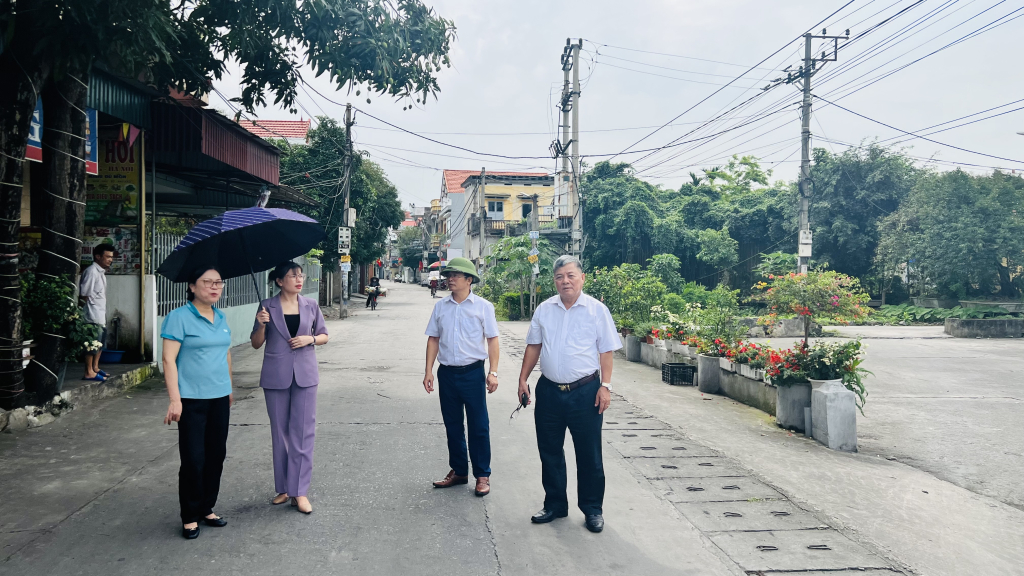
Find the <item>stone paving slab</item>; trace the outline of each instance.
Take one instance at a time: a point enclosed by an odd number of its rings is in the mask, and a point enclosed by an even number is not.
[[[706,532],[762,530],[766,531],[781,530],[798,530],[827,528],[827,526],[810,514],[787,501],[773,500],[756,501],[680,503],[673,504],[684,516],[700,530]]]
[[[693,442],[679,438],[657,438],[645,437],[639,430],[636,437],[629,436],[632,432],[621,432],[618,438],[611,437],[611,433],[606,435],[607,442],[624,457],[659,458],[701,457],[717,456],[714,451]]]
[[[726,459],[718,457],[649,458],[648,458],[628,458],[627,461],[635,467],[648,479],[671,478],[739,477],[746,476],[750,473]]]
[[[668,425],[657,419],[648,417],[642,418],[638,418],[630,416],[620,417],[615,419],[605,418],[603,426],[603,430],[665,430],[669,429]]]
[[[809,530],[754,532],[721,532],[709,534],[709,538],[746,571],[785,571],[832,570],[858,568],[888,568],[889,563],[834,530]]]
[[[669,478],[651,481],[652,485],[662,490],[666,498],[672,503],[697,502],[747,501],[753,499],[763,500],[768,499],[786,500],[785,496],[769,486],[751,477],[724,477],[720,478]]]

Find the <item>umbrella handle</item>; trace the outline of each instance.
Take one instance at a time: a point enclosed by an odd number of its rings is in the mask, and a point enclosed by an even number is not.
[[[242,236],[242,243],[243,255],[250,269],[250,275],[252,279],[258,300],[261,302],[263,298],[258,285],[252,266],[251,262],[248,257],[247,244],[244,233]]]

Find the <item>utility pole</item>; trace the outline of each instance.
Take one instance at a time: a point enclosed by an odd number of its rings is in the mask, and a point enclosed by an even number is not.
[[[536,253],[538,249],[539,230],[538,221],[538,194],[532,195],[532,206],[529,220],[529,224],[531,243],[531,254]],[[531,277],[529,307],[531,319],[537,305],[536,298],[536,284],[539,270],[535,267]]]
[[[571,150],[572,184],[570,190],[572,220],[571,238],[572,254],[576,256],[580,256],[582,249],[582,222],[583,216],[582,203],[579,188],[581,167],[579,157],[579,133],[578,106],[580,93],[579,70],[579,54],[582,47],[582,38],[577,43],[572,45],[572,67],[573,77],[572,100],[572,129]]]
[[[479,205],[480,216],[478,230],[479,236],[478,273],[482,275],[485,265],[484,251],[485,247],[485,225],[487,210],[485,195],[486,177],[486,169],[482,168],[481,170],[477,196]]]
[[[817,63],[837,61],[838,40],[849,40],[849,29],[841,36],[829,36],[824,28],[821,35],[805,34],[804,62],[796,74],[788,73],[786,78],[774,81],[766,89],[778,81],[790,84],[800,82],[803,95],[801,110],[801,165],[799,185],[799,216],[798,273],[806,273],[812,253],[812,238],[809,220],[809,203],[812,193],[812,184],[810,176],[811,157],[811,136],[810,125],[812,110],[812,99],[811,80],[817,69]],[[834,40],[834,49],[830,58],[824,50],[819,58],[813,58],[812,43],[814,39]]]
[[[345,170],[343,184],[343,191],[344,205],[343,220],[344,226],[351,228],[354,226],[354,222],[350,222],[350,189],[352,158],[352,141],[351,130],[354,123],[351,104],[347,104],[345,115],[346,138],[345,147]],[[342,294],[343,308],[347,308],[349,299],[349,271],[345,270],[342,273]]]

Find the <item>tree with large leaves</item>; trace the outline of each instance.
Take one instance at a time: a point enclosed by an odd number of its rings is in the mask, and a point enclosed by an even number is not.
[[[316,219],[328,230],[335,230],[343,223],[343,187],[347,177],[344,163],[346,144],[345,128],[335,120],[319,116],[316,127],[309,132],[310,145],[306,146],[290,146],[284,141],[276,142],[282,150],[281,163],[282,179],[303,191],[318,201],[318,205],[301,210]],[[354,155],[351,163],[350,206],[356,209],[357,219],[352,234],[351,256],[354,263],[371,263],[385,253],[388,228],[397,227],[405,217],[398,198],[397,189],[389,180],[381,167],[364,155]],[[320,248],[328,252],[332,249],[333,237],[330,233]],[[335,259],[328,259],[323,263],[328,270],[333,270]]]
[[[881,261],[906,261],[921,279],[920,291],[944,297],[1019,298],[1024,285],[1024,177],[996,172],[987,176],[975,176],[959,170],[929,175],[920,180],[898,211],[885,219],[881,226],[883,237],[877,256]]]
[[[60,129],[44,137],[45,156],[65,155],[66,163],[53,163],[44,179],[55,215],[43,243],[55,246],[52,270],[39,270],[57,276],[66,271],[58,259],[77,261],[82,224],[85,170],[81,159],[85,124],[85,89],[89,72],[97,64],[131,78],[141,78],[161,90],[171,86],[194,95],[208,90],[210,79],[221,79],[228,61],[237,62],[242,71],[243,92],[236,102],[249,113],[269,101],[292,108],[301,79],[300,68],[308,65],[317,76],[327,73],[338,89],[364,86],[372,92],[424,102],[438,91],[436,74],[447,61],[455,26],[416,0],[253,0],[183,0],[175,5],[159,0],[0,0],[0,130],[0,245],[17,246],[23,160],[30,120],[38,96],[44,98],[46,124]],[[7,407],[23,402],[20,349],[20,286],[17,279],[18,257],[9,250],[0,254],[0,372],[10,375],[0,393],[0,405]],[[52,369],[39,376],[42,381],[32,391],[33,400],[47,399],[56,387]],[[41,362],[51,369],[60,355],[59,342],[51,345]],[[60,96],[47,99],[48,89]]]

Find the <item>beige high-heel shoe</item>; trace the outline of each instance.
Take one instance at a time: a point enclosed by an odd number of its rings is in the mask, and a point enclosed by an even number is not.
[[[298,505],[297,497],[291,497],[291,505],[297,508],[299,512],[308,515],[312,513],[312,507],[308,503],[308,498],[307,503],[308,509],[304,509]]]
[[[289,501],[289,497],[288,497],[287,493],[279,493],[272,499],[271,504],[274,505],[279,505],[284,504]]]

